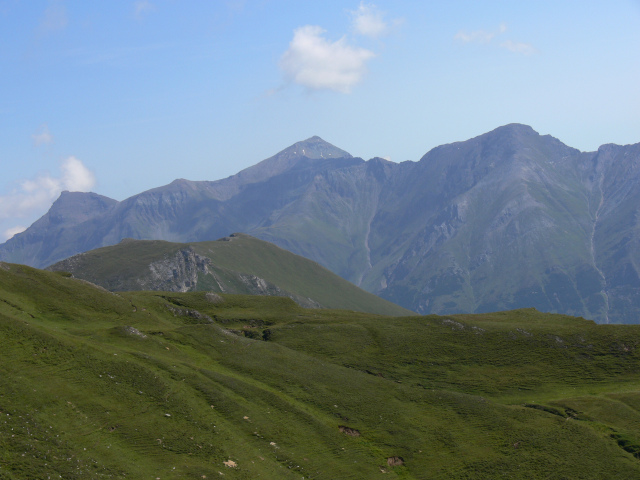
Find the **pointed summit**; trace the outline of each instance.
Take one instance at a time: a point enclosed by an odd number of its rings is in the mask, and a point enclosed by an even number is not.
[[[510,123],[496,128],[488,133],[507,132],[511,134],[528,135],[538,135],[540,134],[530,126],[525,124],[515,123]]]
[[[110,198],[90,192],[75,192],[63,191],[46,214],[39,219],[23,232],[14,236],[5,243],[0,251],[0,259],[7,262],[25,263],[31,265],[46,265],[80,251],[86,250],[83,246],[77,247],[74,242],[78,242],[78,238],[73,234],[73,228],[95,218],[99,218],[114,208],[119,202]]]
[[[331,158],[350,158],[351,156],[348,152],[344,151],[325,141],[318,136],[314,136],[303,141],[298,142],[279,153],[275,156],[280,156],[284,154],[291,155],[300,155],[310,159]]]
[[[91,192],[75,192],[63,191],[47,213],[40,219],[32,225],[32,227],[39,226],[44,221],[47,225],[64,224],[67,226],[76,225],[98,215],[100,215],[109,210],[116,205],[119,201]]]
[[[253,183],[257,181],[261,181],[284,172],[292,168],[300,162],[306,160],[336,159],[341,158],[352,158],[352,155],[347,152],[336,147],[317,136],[312,137],[294,144],[271,157],[262,161],[255,165],[239,172],[237,176],[244,183]]]
[[[463,142],[456,142],[456,146],[462,143],[473,144],[496,145],[510,145],[519,144],[540,138],[540,134],[530,126],[524,124],[514,123],[510,123],[496,128],[490,131],[470,139]]]

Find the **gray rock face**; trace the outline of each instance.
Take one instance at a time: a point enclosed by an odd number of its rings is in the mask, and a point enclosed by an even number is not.
[[[314,260],[369,291],[420,313],[482,312],[527,307],[582,316],[602,322],[640,322],[640,145],[604,145],[596,152],[580,152],[549,136],[542,136],[526,125],[507,125],[475,138],[434,148],[418,162],[391,163],[378,158],[364,162],[315,137],[292,147],[234,176],[215,182],[177,181],[117,203],[103,201],[102,206],[87,210],[86,218],[55,223],[53,213],[62,209],[58,202],[44,218],[0,247],[0,259],[43,266],[74,253],[114,243],[125,237],[186,242],[215,239],[236,231],[248,233]]]
[[[198,282],[198,273],[205,275],[210,274],[209,267],[211,264],[210,258],[202,257],[194,252],[192,248],[180,249],[174,256],[149,264],[149,274],[137,279],[137,290],[152,290],[186,292],[196,290]]]

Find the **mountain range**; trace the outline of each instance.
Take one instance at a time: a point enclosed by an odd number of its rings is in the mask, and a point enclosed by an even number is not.
[[[640,323],[640,145],[604,145],[594,152],[581,152],[548,135],[540,135],[527,125],[509,124],[469,140],[435,147],[416,162],[393,163],[380,158],[361,160],[317,137],[300,142],[265,160],[230,177],[216,181],[177,180],[168,185],[143,192],[120,202],[92,193],[64,192],[44,216],[0,247],[0,260],[44,267],[75,254],[120,242],[123,238],[154,239],[182,242],[213,240],[237,231],[250,234],[313,260],[368,291],[419,313],[484,312],[527,307],[585,317],[599,322]]]

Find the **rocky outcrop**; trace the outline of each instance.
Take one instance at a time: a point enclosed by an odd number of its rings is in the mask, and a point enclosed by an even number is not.
[[[239,274],[238,277],[242,283],[246,286],[250,293],[256,295],[281,296],[290,298],[300,305],[306,308],[322,308],[321,304],[314,300],[293,294],[257,276],[249,274]]]
[[[209,285],[213,284],[215,290],[221,293],[234,293],[271,296],[282,296],[290,298],[302,306],[308,308],[321,308],[320,304],[316,301],[293,294],[255,275],[243,273],[233,272],[231,280],[227,271],[223,276],[209,258],[197,254],[191,246],[181,249],[173,255],[150,264],[148,273],[138,278],[136,283],[139,290],[150,290],[183,292],[201,290],[198,286],[199,281],[207,277],[206,281]]]
[[[142,276],[136,281],[140,290],[155,290],[185,292],[197,289],[198,279],[199,275],[206,275],[210,274],[211,259],[200,256],[191,247],[187,247],[180,250],[174,255],[164,259],[154,262],[149,265],[149,273]]]
[[[217,293],[241,294],[288,297],[304,308],[323,308],[322,304],[312,299],[288,291],[256,275],[235,271],[214,264],[210,258],[197,253],[191,245],[180,247],[174,243],[174,249],[163,255],[153,254],[157,259],[148,263],[140,262],[139,258],[132,260],[132,252],[122,253],[130,259],[125,269],[120,265],[109,265],[105,270],[105,262],[87,253],[78,254],[48,267],[49,270],[67,272],[75,277],[96,287],[116,291],[141,290],[178,292],[199,291],[207,291],[207,299],[216,304],[224,301]],[[127,246],[135,247],[139,240],[125,239],[118,245],[125,251]],[[148,253],[143,250],[136,252],[143,257]],[[232,241],[233,235],[220,241]],[[103,252],[114,246],[97,250]]]

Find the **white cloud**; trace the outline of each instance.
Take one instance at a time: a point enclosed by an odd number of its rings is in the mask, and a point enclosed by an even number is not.
[[[360,82],[366,72],[366,62],[376,55],[372,52],[365,49],[349,45],[344,36],[333,43],[324,37],[325,30],[318,26],[307,25],[296,29],[288,49],[281,58],[280,67],[291,81],[313,90],[332,90],[344,93],[349,93],[352,87]]]
[[[378,37],[387,33],[389,29],[389,25],[384,19],[384,14],[374,5],[361,2],[357,10],[351,12],[353,16],[353,27],[358,34],[371,37]]]
[[[17,234],[22,232],[26,230],[27,227],[21,226],[16,226],[8,229],[3,232],[3,236],[2,240],[6,241],[7,240],[8,240]]]
[[[141,18],[145,15],[155,10],[155,6],[148,0],[139,0],[134,2],[134,14],[136,18]]]
[[[49,131],[48,127],[45,123],[36,134],[32,134],[32,138],[36,146],[52,143],[53,137]]]
[[[62,5],[58,3],[52,3],[45,11],[38,27],[40,35],[45,35],[57,32],[65,29],[68,23],[66,8]]]
[[[83,192],[91,190],[95,185],[95,175],[88,169],[84,165],[80,160],[72,156],[63,161],[61,168],[63,175],[61,179],[62,190],[77,191]]]
[[[526,55],[530,55],[536,53],[536,49],[530,44],[518,42],[515,42],[511,40],[506,41],[501,43],[500,47],[504,48],[512,52]]]
[[[48,174],[42,174],[33,179],[29,179],[19,182],[19,186],[7,195],[0,196],[0,219],[23,218],[45,210],[50,207],[63,190],[76,191],[89,191],[95,184],[94,174],[78,159],[74,157],[69,157],[62,162],[60,169],[60,176],[54,177]]]

